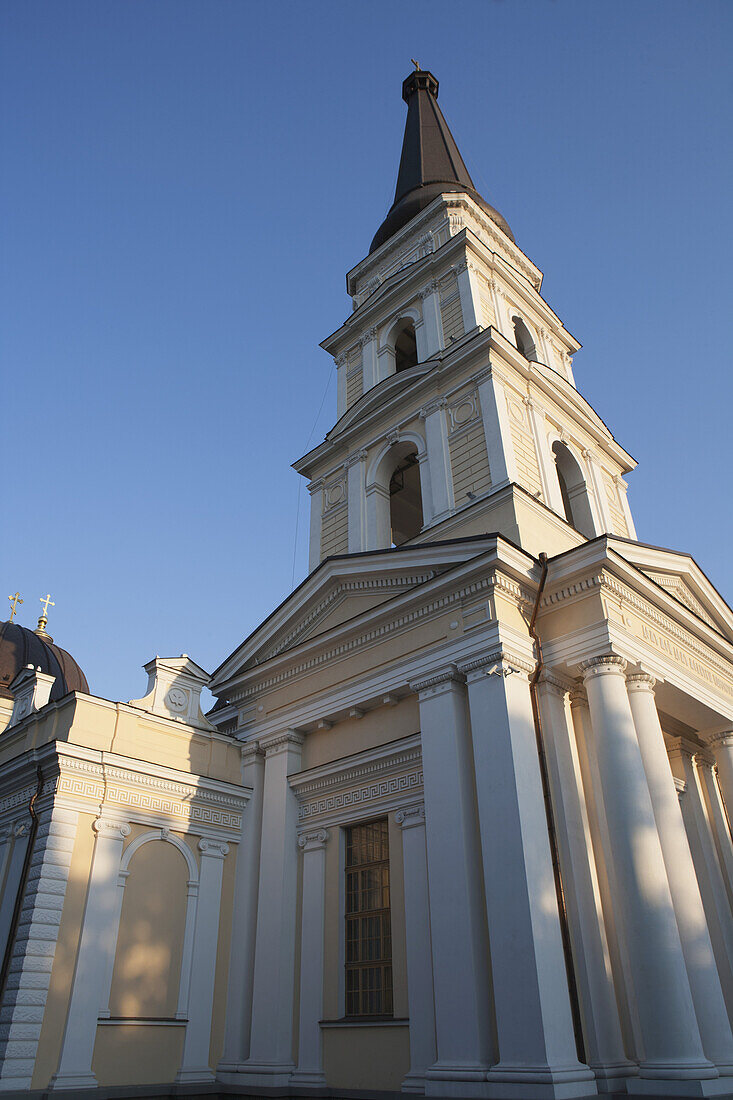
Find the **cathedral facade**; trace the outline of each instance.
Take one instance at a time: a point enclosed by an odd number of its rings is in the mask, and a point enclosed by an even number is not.
[[[438,81],[419,69],[403,82],[407,119],[394,203],[363,260],[346,275],[354,310],[323,345],[337,363],[337,421],[322,443],[294,464],[311,493],[310,572],[306,579],[210,676],[187,656],[149,661],[147,694],[126,704],[93,697],[78,667],[45,632],[5,624],[0,641],[0,946],[0,1091],[167,1096],[179,1093],[380,1097],[405,1091],[433,1096],[563,1100],[605,1093],[687,1097],[733,1096],[733,614],[690,555],[638,543],[625,489],[635,462],[576,388],[571,359],[580,346],[542,297],[542,274],[516,244],[508,223],[476,190],[437,102]],[[204,685],[219,699],[206,716],[199,705]]]

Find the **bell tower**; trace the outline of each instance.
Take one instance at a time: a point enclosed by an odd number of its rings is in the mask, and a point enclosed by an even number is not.
[[[575,387],[571,358],[580,346],[541,295],[543,274],[517,245],[507,221],[477,191],[438,103],[438,81],[429,71],[416,70],[402,84],[407,116],[394,202],[374,237],[368,255],[346,275],[354,311],[322,345],[337,362],[337,421],[322,443],[294,464],[308,480],[311,497],[310,570],[328,556],[498,532],[530,552],[556,554],[603,533],[636,539],[623,477],[636,465]]]

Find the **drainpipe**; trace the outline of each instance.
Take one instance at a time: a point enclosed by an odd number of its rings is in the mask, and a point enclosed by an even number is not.
[[[44,782],[41,766],[37,765],[37,787],[30,799],[28,809],[32,820],[28,840],[27,848],[22,868],[4,954],[0,971],[0,1004],[2,1004],[11,960],[15,943],[20,916],[27,883],[36,835],[38,830],[39,820],[35,805],[43,790]]]
[[[585,1065],[586,1058],[577,982],[573,958],[569,924],[560,864],[556,830],[551,798],[548,772],[538,697],[538,682],[544,667],[541,641],[536,629],[536,621],[548,571],[548,555],[542,551],[539,556],[541,574],[529,625],[529,632],[535,645],[536,665],[529,682],[531,701],[550,846],[554,881],[560,920],[560,925],[575,1040],[578,1060]]]

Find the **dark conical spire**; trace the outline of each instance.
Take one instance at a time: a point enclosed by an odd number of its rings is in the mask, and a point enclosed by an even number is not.
[[[478,194],[451,132],[437,102],[439,83],[429,71],[417,69],[403,82],[402,95],[408,105],[408,109],[397,183],[393,205],[372,241],[370,253],[374,251],[443,192],[466,192],[477,201],[502,231],[514,240],[511,230],[503,217]]]

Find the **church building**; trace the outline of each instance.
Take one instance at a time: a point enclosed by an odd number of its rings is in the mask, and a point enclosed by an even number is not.
[[[638,543],[626,490],[635,462],[576,388],[571,359],[580,346],[542,296],[542,273],[517,245],[507,221],[477,191],[438,104],[438,80],[418,68],[402,84],[408,114],[394,200],[365,257],[346,276],[353,309],[323,346],[337,364],[337,420],[323,441],[295,463],[310,493],[310,574],[210,676],[187,655],[149,660],[146,694],[125,704],[93,696],[78,665],[49,637],[46,610],[35,631],[12,622],[0,625],[0,1089],[8,1095],[227,1095],[385,1098],[401,1093],[500,1100],[568,1100],[601,1094],[733,1098],[733,613],[689,554]],[[219,701],[205,716],[199,698],[207,685]]]

